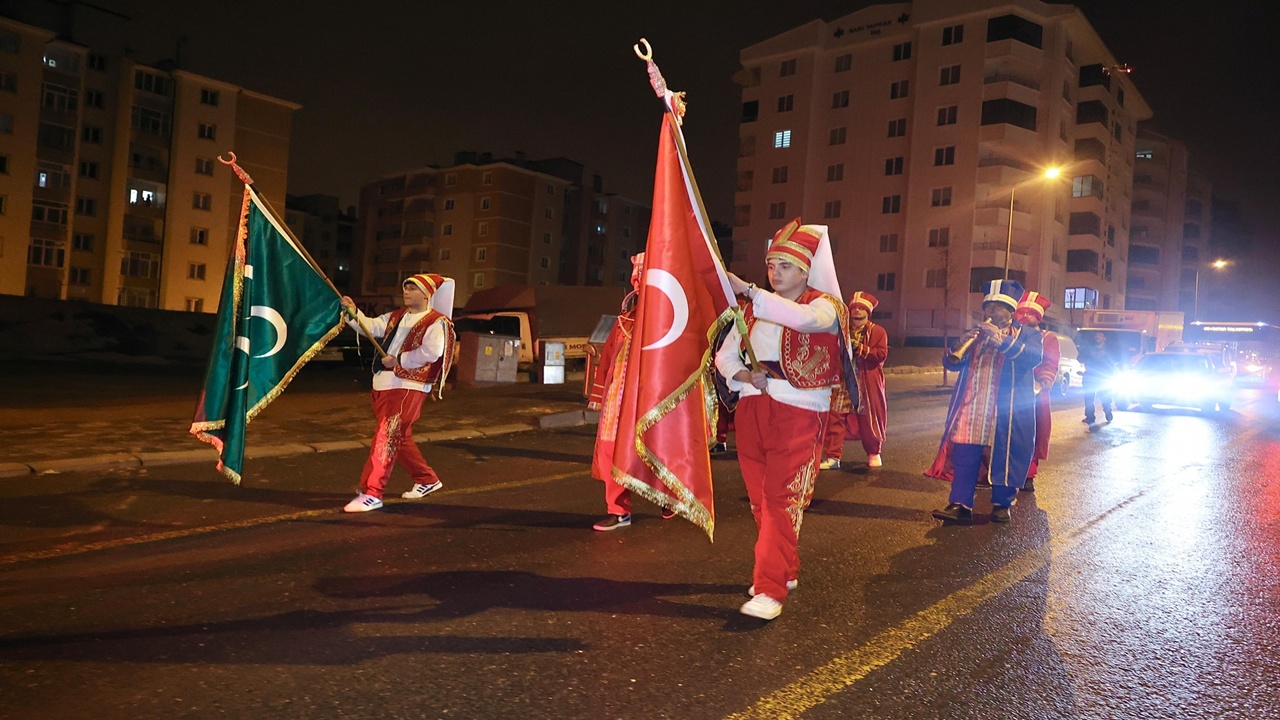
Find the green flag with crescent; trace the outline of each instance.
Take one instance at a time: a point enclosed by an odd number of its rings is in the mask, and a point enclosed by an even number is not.
[[[245,186],[240,226],[229,257],[220,299],[215,335],[201,395],[190,432],[219,450],[219,470],[239,484],[243,467],[246,424],[282,392],[303,365],[343,329],[339,296],[323,276],[250,185]]]

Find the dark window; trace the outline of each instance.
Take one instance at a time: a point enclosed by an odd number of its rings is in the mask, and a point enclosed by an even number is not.
[[[981,125],[1009,124],[1032,131],[1036,130],[1037,111],[1035,107],[1018,102],[1007,97],[983,101]]]
[[[895,214],[901,211],[901,195],[893,195],[891,196],[887,196],[882,199],[882,214]]]
[[[898,156],[899,157],[889,158],[885,160],[885,176],[898,175],[903,174],[904,164],[904,157]]]
[[[894,291],[896,286],[896,273],[881,273],[877,275],[877,290],[882,291]]]
[[[835,64],[834,72],[844,72],[850,70],[852,66],[852,54],[847,54],[836,57]]]
[[[836,163],[838,164],[829,165],[827,169],[827,181],[838,181],[843,180],[843,171],[844,167],[843,163]]]
[[[1183,247],[1182,252],[1182,260],[1190,262],[1198,262],[1199,258],[1199,250],[1197,246],[1188,245]]]
[[[1108,125],[1109,114],[1106,105],[1100,101],[1094,100],[1080,102],[1077,106],[1077,111],[1076,124],[1084,124],[1096,122],[1104,125]]]
[[[930,229],[929,234],[929,247],[945,247],[949,246],[949,227],[945,228],[940,228]]]
[[[953,105],[947,107],[939,108],[937,114],[937,125],[942,126],[956,124],[957,118],[958,107]]]
[[[1201,235],[1201,229],[1199,224],[1193,223],[1184,223],[1183,228],[1183,237],[1187,239],[1198,239]]]
[[[909,80],[902,80],[891,85],[891,99],[900,99],[908,97],[909,91]]]
[[[964,25],[956,25],[944,28],[942,35],[942,45],[945,46],[961,43],[963,40]]]
[[[797,59],[790,59],[780,63],[779,76],[784,77],[794,75],[796,74],[797,66]]]
[[[1018,41],[1036,48],[1042,48],[1043,36],[1043,29],[1040,25],[1015,15],[1010,14],[989,19],[987,30],[987,42],[994,42],[1009,39]]]
[[[753,122],[758,119],[759,107],[759,101],[754,100],[742,103],[742,111],[741,122],[745,123],[749,122]]]
[[[793,110],[794,102],[794,95],[778,96],[777,103],[777,112],[785,112]]]
[[[947,85],[956,84],[960,81],[960,64],[941,68],[940,75],[939,85],[943,86]]]
[[[888,137],[898,137],[905,136],[906,132],[906,118],[901,118],[889,121],[888,128]]]
[[[1074,158],[1078,161],[1082,161],[1090,159],[1105,163],[1107,153],[1106,146],[1099,140],[1092,138],[1085,138],[1076,140],[1074,150]]]
[[[893,61],[899,61],[909,59],[911,56],[912,46],[911,42],[900,43],[893,46]]]
[[[1066,270],[1069,272],[1087,272],[1097,275],[1099,268],[1098,259],[1098,253],[1092,250],[1068,250],[1067,255],[1067,265]]]
[[[1079,85],[1081,88],[1094,86],[1101,86],[1110,89],[1110,76],[1104,69],[1103,65],[1099,64],[1081,66],[1079,70]]]
[[[944,166],[953,165],[955,161],[955,146],[948,146],[941,148],[935,148],[934,166]]]
[[[1160,249],[1156,247],[1141,245],[1130,245],[1129,252],[1129,261],[1135,264],[1158,265],[1160,261]]]
[[[832,94],[832,108],[836,109],[848,107],[849,103],[849,90],[844,90]]]
[[[952,187],[944,187],[942,188],[936,188],[932,190],[931,199],[931,206],[936,207],[943,207],[952,205]]]
[[[1001,267],[973,267],[970,272],[970,284],[969,291],[975,293],[986,293],[991,282],[1005,278],[1005,270]],[[1009,278],[1025,284],[1025,271],[1010,269],[1008,273]]]
[[[1073,235],[1090,234],[1097,236],[1101,236],[1101,219],[1097,214],[1090,212],[1074,212],[1070,214],[1069,223],[1069,234]]]

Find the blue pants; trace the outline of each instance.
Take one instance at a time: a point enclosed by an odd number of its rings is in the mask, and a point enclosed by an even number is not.
[[[948,502],[958,504],[973,510],[977,482],[982,460],[983,445],[974,444],[953,444],[951,452],[953,471],[952,488]],[[992,506],[1012,506],[1020,488],[1006,485],[992,485]]]

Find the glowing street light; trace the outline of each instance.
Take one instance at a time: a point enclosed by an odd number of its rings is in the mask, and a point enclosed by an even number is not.
[[[1004,258],[1004,279],[1008,279],[1014,220],[1014,203],[1018,182],[1011,186],[1007,237]],[[1023,182],[1029,182],[1035,180],[1051,180],[1060,177],[1062,168],[1056,167],[1046,168],[1040,175]]]
[[[1198,302],[1200,278],[1200,268],[1198,264],[1195,270],[1195,278],[1193,308],[1193,321],[1199,321],[1198,308]],[[1230,261],[1219,258],[1210,263],[1210,267],[1220,270],[1230,266]]]

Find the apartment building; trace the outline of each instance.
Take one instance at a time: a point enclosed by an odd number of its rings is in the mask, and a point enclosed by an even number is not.
[[[352,256],[357,220],[354,205],[343,211],[338,197],[322,194],[313,194],[304,196],[286,195],[285,212],[285,222],[317,264],[340,292],[350,295]]]
[[[1137,142],[1127,286],[1127,308],[1139,310],[1181,310],[1190,321],[1196,317],[1202,271],[1210,272],[1208,252],[1212,231],[1210,182],[1189,172],[1189,154],[1184,143],[1142,127]]]
[[[127,57],[124,49],[80,44],[52,31],[0,17],[0,293],[177,310],[215,311],[229,246],[238,224],[243,185],[216,158],[233,147],[264,197],[283,210],[292,115],[300,106],[178,68],[171,63],[144,64]]]
[[[572,161],[561,158],[532,161],[519,157],[495,160],[490,154],[458,153],[454,164],[446,168],[424,167],[387,176],[362,188],[352,270],[360,277],[358,293],[372,302],[394,303],[404,277],[417,272],[435,272],[454,278],[457,284],[456,304],[461,307],[474,291],[503,285],[543,284],[626,285],[630,274],[630,256],[644,248],[650,209],[625,198],[603,192],[603,182]]]
[[[767,238],[792,217],[830,227],[837,269],[846,294],[866,289],[882,300],[876,314],[896,343],[930,346],[970,326],[979,314],[984,283],[1007,275],[1053,297],[1050,323],[1069,323],[1068,306],[1123,308],[1136,125],[1151,114],[1126,72],[1077,8],[1029,0],[922,0],[869,7],[831,22],[814,21],[744,49],[736,79],[743,88],[732,266],[746,277],[761,279]],[[1060,171],[1060,178],[1046,178],[1049,168]]]

